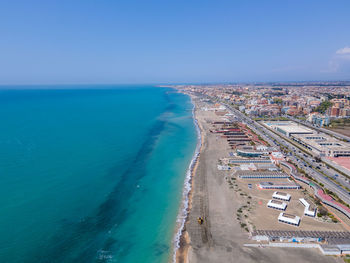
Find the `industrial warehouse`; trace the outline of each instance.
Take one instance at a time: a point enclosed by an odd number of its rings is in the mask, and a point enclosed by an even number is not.
[[[277,131],[288,137],[289,137],[296,134],[313,134],[313,131],[310,129],[302,125],[300,125],[292,121],[270,121],[268,122],[262,122],[262,124],[263,124],[269,128]]]
[[[317,156],[323,157],[325,156],[329,157],[350,156],[350,143],[341,141],[329,136],[325,134],[311,134],[307,135],[303,134],[298,134],[291,137],[291,138],[309,150]]]
[[[316,156],[323,157],[329,157],[350,156],[350,143],[339,140],[324,133],[320,133],[292,121],[282,121],[276,122],[272,121],[270,122],[262,122],[263,125],[284,135],[285,136],[290,138],[301,145],[306,148]]]

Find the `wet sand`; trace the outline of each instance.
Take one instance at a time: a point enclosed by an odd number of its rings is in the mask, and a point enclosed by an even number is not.
[[[193,101],[196,105],[195,116],[201,129],[202,141],[202,146],[200,155],[192,176],[192,189],[190,195],[190,208],[183,233],[181,237],[180,246],[177,252],[177,262],[188,262],[192,263],[203,262],[285,262],[343,262],[340,258],[327,256],[323,256],[318,249],[284,248],[266,248],[244,247],[244,243],[254,243],[249,238],[248,233],[241,227],[239,222],[236,218],[236,211],[243,204],[237,196],[237,193],[228,187],[225,177],[229,172],[217,170],[217,162],[220,157],[227,156],[230,150],[226,142],[208,131],[211,127],[210,121],[221,120],[215,113],[201,110],[202,106],[208,106],[193,96]],[[203,217],[204,221],[203,225],[199,225],[197,221],[197,217]]]

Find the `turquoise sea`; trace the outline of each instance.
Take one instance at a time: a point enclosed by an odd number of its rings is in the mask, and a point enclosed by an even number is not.
[[[181,203],[183,186],[187,170],[195,150],[197,137],[192,117],[192,105],[188,96],[176,93],[172,89],[147,86],[51,86],[1,87],[0,93],[0,262],[12,263],[99,262],[167,262],[172,256],[173,251],[172,244],[176,227],[176,219]]]

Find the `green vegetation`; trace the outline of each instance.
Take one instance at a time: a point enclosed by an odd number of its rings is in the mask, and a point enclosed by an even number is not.
[[[243,228],[247,226],[245,223],[241,223],[240,226]]]
[[[306,117],[302,116],[298,116],[297,119],[305,121],[306,119]]]
[[[347,255],[343,258],[345,263],[350,263],[350,255]]]
[[[264,117],[260,117],[252,118],[252,120],[257,121],[261,121],[261,120],[265,121],[269,120],[267,121],[288,121],[289,119],[285,117],[280,116],[268,117],[270,116],[266,116]]]
[[[331,102],[327,100],[328,101],[323,101],[315,110],[315,111],[323,114],[324,113],[325,113],[328,108],[332,106],[332,103]]]
[[[321,205],[321,202],[319,198],[315,198],[315,204],[319,206]]]
[[[322,215],[320,216],[324,216],[328,215],[328,212],[324,207],[320,206],[322,207],[318,207],[318,212],[319,210],[318,214]]]
[[[331,219],[333,223],[338,223],[338,220],[334,217],[335,216],[329,213],[328,214],[328,215]]]
[[[273,102],[276,104],[282,104],[282,99],[280,98],[274,98]]]

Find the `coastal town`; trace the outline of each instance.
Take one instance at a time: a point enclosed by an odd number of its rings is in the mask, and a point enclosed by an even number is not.
[[[259,262],[348,262],[350,250],[350,83],[337,82],[335,83],[296,83],[205,85],[174,86],[178,91],[190,95],[195,108],[194,115],[200,131],[201,143],[198,157],[192,170],[191,189],[188,194],[188,212],[176,255],[177,262],[251,262],[259,258]]]

